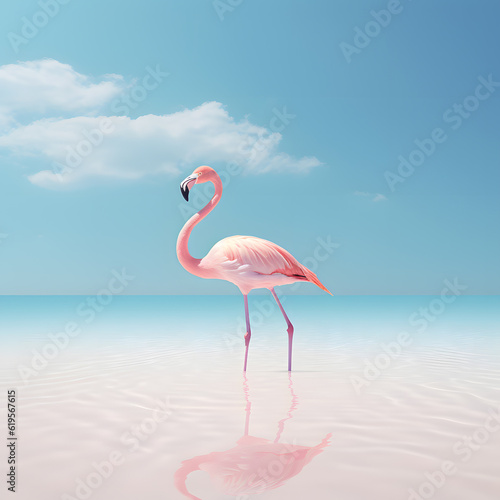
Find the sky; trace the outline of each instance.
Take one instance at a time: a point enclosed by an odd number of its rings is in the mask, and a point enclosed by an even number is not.
[[[192,232],[190,253],[201,259],[219,239],[236,234],[258,236],[278,243],[315,272],[335,295],[440,294],[448,279],[461,284],[465,294],[497,294],[499,289],[500,81],[498,2],[432,1],[334,1],[193,0],[189,2],[44,0],[8,2],[0,20],[0,294],[96,294],[122,275],[124,294],[239,294],[234,284],[192,277],[179,265],[175,252],[176,236],[189,216],[203,206],[212,194],[196,185],[187,204],[180,194],[179,183],[199,165],[210,165],[221,175],[225,189],[219,206]],[[283,294],[324,294],[310,283],[283,288]]]

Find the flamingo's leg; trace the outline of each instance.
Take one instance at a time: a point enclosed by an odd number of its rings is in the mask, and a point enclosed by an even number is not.
[[[288,346],[288,371],[291,371],[292,349],[292,344],[293,338],[294,328],[292,324],[286,314],[281,303],[278,298],[273,287],[270,290],[280,309],[288,326],[287,330],[288,334],[289,341]]]
[[[245,339],[245,350],[244,367],[244,371],[245,373],[247,369],[248,349],[249,345],[251,336],[251,332],[249,316],[248,301],[248,296],[245,294],[243,295],[244,299],[245,310],[246,326],[246,332],[244,337]]]

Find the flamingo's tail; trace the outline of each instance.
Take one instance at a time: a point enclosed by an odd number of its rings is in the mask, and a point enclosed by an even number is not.
[[[312,282],[320,288],[325,291],[331,295],[333,295],[320,281],[316,275],[315,273],[304,267],[305,275],[308,281]]]

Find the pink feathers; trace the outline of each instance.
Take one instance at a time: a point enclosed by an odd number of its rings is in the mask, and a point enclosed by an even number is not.
[[[230,281],[245,290],[262,287],[266,289],[276,285],[291,283],[298,281],[309,281],[328,291],[321,283],[314,273],[298,262],[289,252],[272,242],[260,238],[249,236],[232,236],[219,241],[202,261],[201,266],[206,267],[218,266],[221,271],[221,277]]]

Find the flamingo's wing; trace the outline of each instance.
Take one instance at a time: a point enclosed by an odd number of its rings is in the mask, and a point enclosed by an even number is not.
[[[218,261],[222,264],[225,262],[237,263],[256,273],[265,275],[282,274],[299,280],[310,281],[326,291],[328,291],[321,283],[313,272],[298,262],[289,252],[272,242],[260,238],[249,236],[232,236],[219,241],[211,250],[207,256],[211,260],[213,259]]]
[[[210,256],[217,257],[221,260],[236,262],[240,265],[244,265],[252,271],[261,274],[271,274],[278,273],[290,276],[296,275],[305,277],[304,269],[290,253],[272,242],[255,237],[245,236],[232,236],[219,241],[212,249],[209,253]]]

